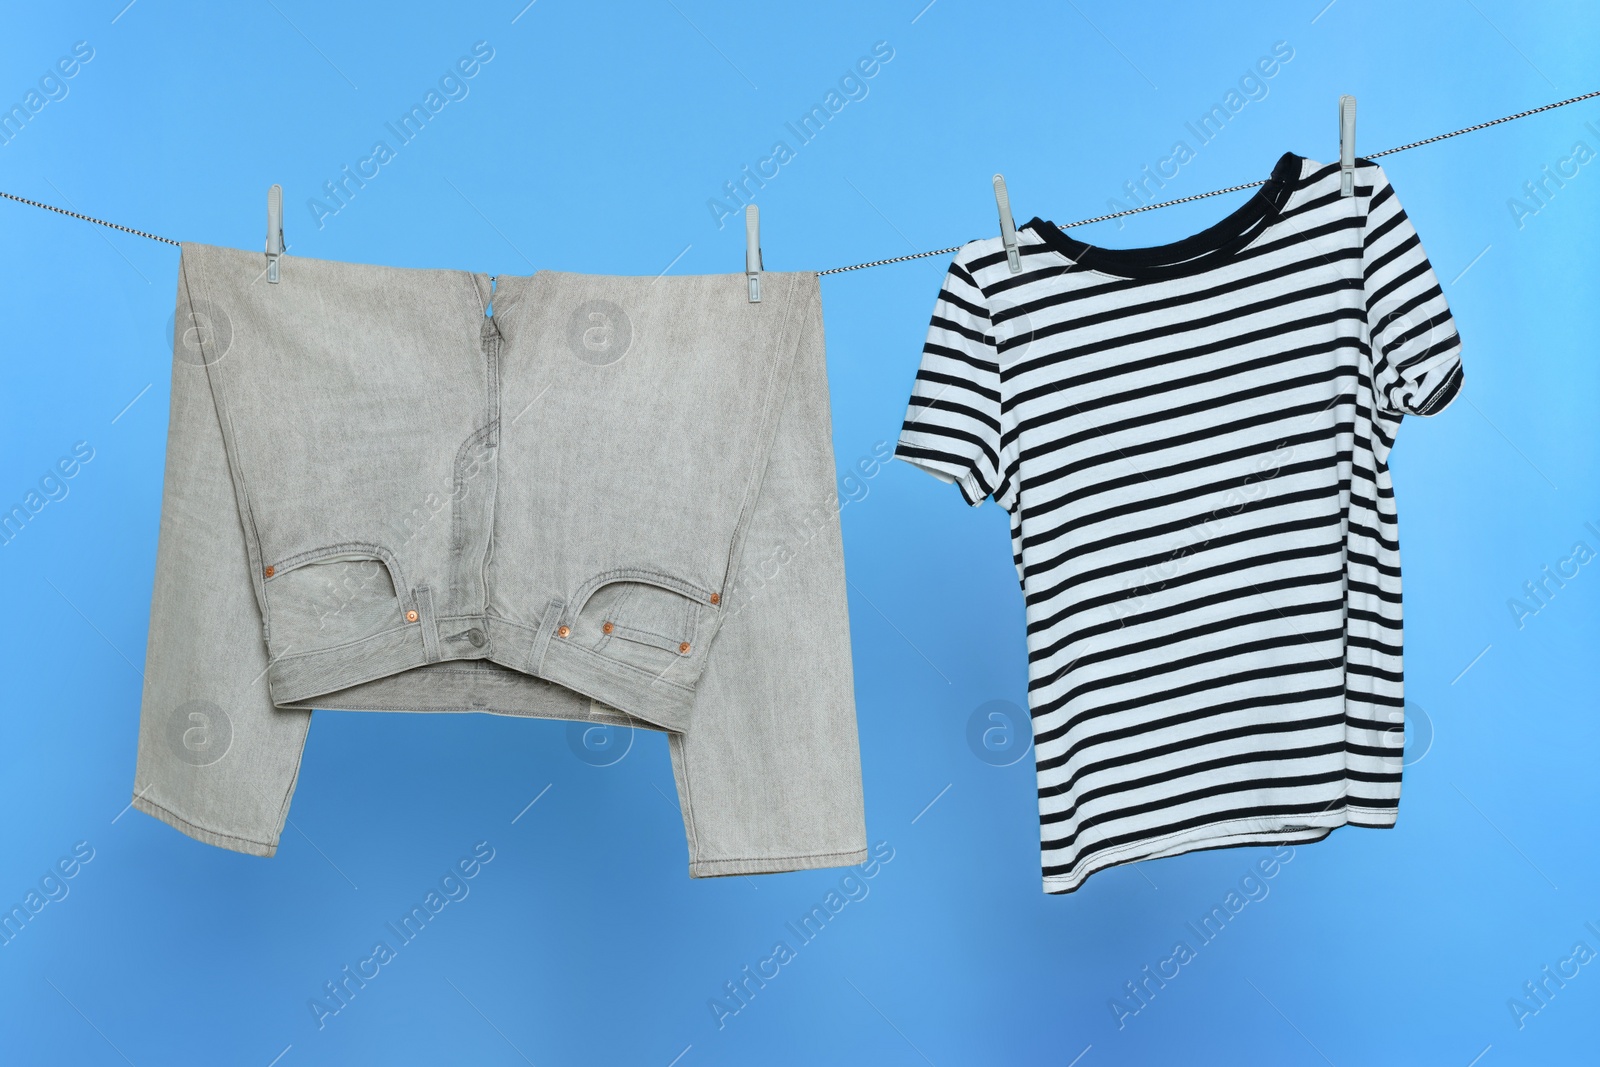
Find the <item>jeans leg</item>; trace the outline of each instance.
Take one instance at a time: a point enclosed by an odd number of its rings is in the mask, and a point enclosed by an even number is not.
[[[717,634],[698,686],[689,730],[668,737],[689,844],[692,877],[774,872],[855,864],[866,861],[866,837],[843,565],[819,292],[810,278],[805,323],[765,471]]]
[[[228,355],[217,349],[218,294],[200,300],[191,268],[181,265],[163,501],[142,700],[133,805],[200,841],[255,855],[274,855],[295,785],[311,711],[276,709],[269,694],[266,676],[268,661],[250,556],[209,377],[212,364]]]

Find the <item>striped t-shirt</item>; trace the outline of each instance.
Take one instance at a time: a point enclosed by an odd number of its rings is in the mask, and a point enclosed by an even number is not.
[[[1403,762],[1401,576],[1394,495],[1387,461],[1402,415],[1443,411],[1462,387],[1458,336],[1433,268],[1380,166],[1358,160],[1354,196],[1340,196],[1340,169],[1286,153],[1257,195],[1214,227],[1174,244],[1122,251],[1089,246],[1036,218],[1017,231],[1022,271],[1012,274],[999,237],[970,242],[954,257],[937,302],[896,455],[958,485],[971,505],[991,497],[1010,513],[1014,557],[1024,596],[1045,892],[1069,892],[1105,866],[1217,847],[1318,840],[1340,825],[1391,827],[1396,817]]]

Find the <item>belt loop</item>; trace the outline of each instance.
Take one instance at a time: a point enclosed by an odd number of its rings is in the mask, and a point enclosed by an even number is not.
[[[542,663],[551,640],[561,625],[564,608],[564,601],[558,598],[552,598],[548,601],[531,647],[527,662],[527,672],[537,677],[542,677]]]
[[[418,624],[421,628],[425,651],[425,662],[432,663],[440,661],[441,655],[432,592],[428,586],[418,586],[414,591],[414,597],[419,615]]]

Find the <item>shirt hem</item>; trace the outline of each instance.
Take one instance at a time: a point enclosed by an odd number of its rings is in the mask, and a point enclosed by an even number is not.
[[[1225,848],[1286,843],[1310,843],[1324,839],[1335,829],[1347,825],[1373,829],[1388,829],[1395,825],[1397,814],[1395,808],[1371,808],[1348,805],[1326,815],[1306,818],[1262,820],[1258,818],[1227,820],[1133,843],[1096,853],[1088,865],[1079,871],[1043,876],[1043,891],[1048,894],[1074,893],[1093,874],[1114,866],[1151,859],[1165,858],[1195,852]]]

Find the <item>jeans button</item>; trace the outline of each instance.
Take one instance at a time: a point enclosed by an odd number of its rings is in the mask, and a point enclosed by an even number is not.
[[[477,628],[473,628],[468,631],[466,636],[474,647],[482,647],[486,641],[486,637],[482,630]]]

